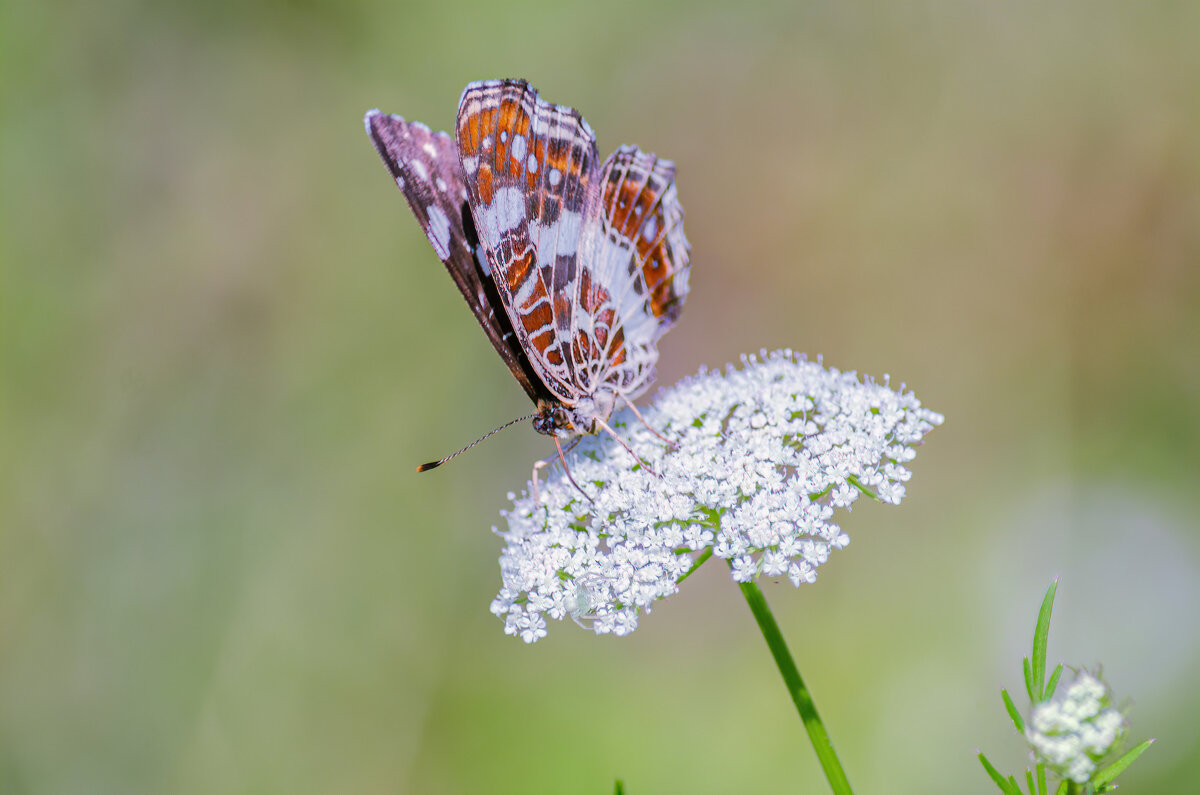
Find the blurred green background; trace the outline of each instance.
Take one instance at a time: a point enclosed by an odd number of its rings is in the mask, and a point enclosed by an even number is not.
[[[1131,793],[1192,790],[1200,744],[1200,464],[1200,7],[1193,3],[869,7],[680,3],[111,2],[5,3],[0,31],[3,206],[0,336],[0,793],[604,793],[622,776],[630,793],[825,792],[815,759],[750,615],[722,565],[710,564],[626,638],[596,637],[565,622],[532,648],[506,635],[487,607],[499,585],[497,513],[548,443],[527,428],[506,432],[439,471],[416,476],[414,464],[448,452],[529,408],[436,259],[361,128],[362,112],[374,106],[447,129],[468,80],[517,75],[587,115],[605,153],[626,141],[675,159],[693,252],[692,292],[681,322],[662,342],[660,384],[763,347],[792,346],[842,368],[905,381],[948,420],[920,450],[903,507],[862,504],[843,523],[854,543],[831,559],[811,588],[765,587],[859,792],[990,792],[975,750],[1013,771],[1026,761],[997,694],[1015,688],[1045,585],[1061,575],[1050,658],[1104,667],[1119,696],[1132,698],[1133,738],[1160,738],[1123,781]]]

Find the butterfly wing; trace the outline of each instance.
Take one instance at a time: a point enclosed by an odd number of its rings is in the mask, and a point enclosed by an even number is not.
[[[561,401],[570,404],[588,391],[583,362],[572,348],[573,302],[585,270],[581,267],[580,246],[585,229],[598,215],[598,155],[593,132],[575,109],[545,102],[524,80],[474,82],[467,86],[459,105],[457,139],[467,193],[484,253],[492,269],[492,277],[515,332],[542,383]]]
[[[581,281],[574,325],[582,332],[590,351],[587,358],[595,364],[592,379],[613,384],[621,393],[632,399],[645,390],[653,380],[658,340],[677,320],[687,295],[690,249],[683,231],[683,214],[674,183],[674,163],[625,145],[608,157],[600,171],[600,223],[588,246],[592,278],[587,282]]]
[[[462,178],[457,149],[452,139],[444,132],[432,132],[426,125],[372,110],[364,118],[365,128],[438,256],[445,265],[496,350],[530,397],[535,403],[548,395],[521,347],[487,270],[487,260],[477,257],[478,238],[467,202],[467,191]]]

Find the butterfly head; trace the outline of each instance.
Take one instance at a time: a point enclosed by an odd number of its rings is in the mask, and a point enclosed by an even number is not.
[[[612,412],[616,397],[615,393],[604,390],[593,396],[580,398],[574,404],[569,406],[562,403],[539,402],[537,413],[533,419],[533,428],[540,433],[561,437],[569,437],[598,432],[602,423]]]
[[[574,429],[572,413],[567,407],[560,404],[544,404],[539,406],[539,410],[532,422],[534,428],[537,432],[548,435],[565,437],[575,435],[579,432]]]

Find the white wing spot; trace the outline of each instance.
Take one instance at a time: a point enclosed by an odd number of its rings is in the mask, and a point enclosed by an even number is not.
[[[536,173],[538,166],[538,162],[535,155],[530,154],[528,158],[528,171],[531,173]]]
[[[445,181],[441,178],[439,176],[436,180],[436,185],[440,191],[445,192],[447,188]]]
[[[506,130],[502,130],[500,133],[500,141],[502,142],[506,142],[508,137],[508,135]]]
[[[487,136],[482,139],[481,149],[483,150],[490,149],[492,145],[492,140],[491,136]]]
[[[414,170],[423,181],[428,181],[429,176],[428,172],[423,163],[419,160],[411,160],[410,162]]]
[[[552,168],[548,174],[548,178],[549,184],[553,187],[558,185],[561,180],[561,173],[557,168]]]
[[[490,262],[487,257],[482,241],[476,246],[475,253],[478,262],[480,263],[485,274],[490,277],[492,272]]]
[[[533,307],[525,305],[532,296],[537,283],[536,279],[527,277],[519,287],[513,298],[513,304],[525,312],[532,312]],[[538,303],[545,301],[544,297],[539,299]]]
[[[462,165],[466,174],[472,174],[477,170],[478,162],[478,156],[462,157]]]
[[[395,179],[397,185],[403,192],[405,189],[405,181],[402,176],[397,176]]]
[[[432,236],[432,240],[440,258],[445,259],[449,257],[450,228],[448,218],[439,206],[432,205],[427,208],[429,223],[429,230]]]
[[[557,246],[546,245],[539,247],[539,266],[546,266],[553,265],[558,255],[568,256],[576,253],[581,235],[582,215],[576,212],[562,211],[555,222],[542,228],[540,234],[542,241],[557,240]]]
[[[651,215],[643,227],[643,236],[647,242],[653,241],[657,227],[657,221],[656,217]]]
[[[496,222],[498,230],[502,233],[515,228],[524,218],[525,195],[522,189],[515,187],[504,187],[495,191],[495,196],[491,208],[496,214]]]
[[[513,159],[519,162],[525,157],[526,149],[526,140],[524,136],[516,135],[512,141],[511,150]]]
[[[675,273],[672,282],[673,287],[676,293],[680,295],[686,295],[689,291],[688,276],[689,278],[689,269],[685,267]]]
[[[437,156],[437,152],[435,147],[432,142],[426,142],[423,146],[423,148],[428,155],[435,158]]]

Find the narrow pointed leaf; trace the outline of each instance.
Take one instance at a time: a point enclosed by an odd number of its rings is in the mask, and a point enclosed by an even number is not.
[[[1153,738],[1140,744],[1123,755],[1116,761],[1093,776],[1092,781],[1096,784],[1105,784],[1111,781],[1122,772],[1154,742]]]
[[[1033,643],[1032,666],[1032,675],[1035,691],[1038,697],[1034,700],[1039,702],[1045,699],[1044,693],[1046,661],[1049,627],[1055,593],[1058,584],[1056,579],[1048,589],[1039,612]]]
[[[1038,787],[1038,795],[1048,795],[1045,764],[1042,762],[1038,762],[1036,766]]]
[[[1049,700],[1053,697],[1063,670],[1063,664],[1059,663],[1052,674],[1046,686],[1044,696],[1044,700]]]
[[[1023,658],[1024,679],[1028,696],[1031,703],[1037,703],[1038,700],[1035,696],[1033,684],[1031,663],[1029,657]]]
[[[1025,770],[1027,786],[1029,791],[1029,795],[1037,795],[1032,771],[1027,769]]]
[[[1002,697],[1007,711],[1014,724],[1015,728],[1019,733],[1023,734],[1025,730],[1023,718],[1005,689],[1001,689]]]
[[[990,762],[982,752],[979,752],[978,757],[990,778],[991,778],[1005,795],[1021,795],[1019,788],[1014,788],[1010,783]]]

